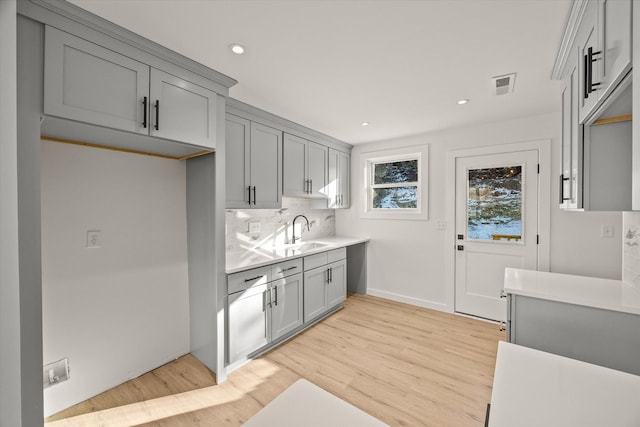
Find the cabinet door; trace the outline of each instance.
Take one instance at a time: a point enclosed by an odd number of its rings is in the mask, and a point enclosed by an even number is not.
[[[599,49],[598,25],[598,4],[594,1],[590,1],[586,8],[577,38],[577,43],[579,54],[580,86],[579,107],[579,123],[583,123],[593,111],[599,96],[600,68],[598,65],[601,59],[602,55]]]
[[[246,357],[249,354],[265,345],[269,342],[269,335],[267,327],[267,284],[255,286],[243,291],[228,295],[229,364]]]
[[[631,68],[632,0],[600,0],[600,43],[603,53],[600,57],[602,59],[600,68],[601,74],[599,92],[599,98],[601,99],[610,93]]]
[[[338,194],[340,190],[339,177],[339,163],[340,161],[339,156],[340,152],[330,148],[328,155],[328,182],[327,186],[328,192],[328,208],[335,209],[340,207]]]
[[[215,149],[216,127],[216,112],[217,96],[215,92],[209,90],[162,71],[152,68],[150,80],[151,120],[151,125],[150,135],[171,140],[188,143],[211,149]]]
[[[250,152],[251,174],[252,207],[257,208],[281,208],[282,170],[282,132],[278,130],[253,122],[251,124],[251,148]]]
[[[250,166],[251,166],[250,151],[251,125],[250,121],[227,113],[226,124],[226,132],[225,136],[226,142],[225,148],[226,152],[226,208],[248,208],[249,204]]]
[[[328,159],[328,148],[324,146],[309,141],[307,153],[308,155],[307,162],[308,178],[310,182],[310,196],[314,198],[326,198],[328,194],[327,181]]]
[[[578,83],[578,65],[576,60],[567,64],[568,72],[563,82],[562,95],[562,136],[561,171],[559,189],[559,199],[560,207],[564,209],[577,209],[582,197],[578,197],[582,189],[580,176],[582,159],[581,155],[582,151],[581,140],[582,136],[581,127],[578,123],[578,98],[579,94]]]
[[[316,269],[308,271],[304,273],[304,321],[305,323],[317,317],[325,312],[327,308],[326,291],[326,287],[328,280],[328,269],[325,267],[321,267]]]
[[[73,120],[136,133],[148,134],[149,121],[144,122],[144,108],[143,99],[148,98],[149,86],[149,66],[59,30],[45,26],[44,113]]]
[[[307,141],[301,138],[288,134],[284,134],[284,138],[283,149],[284,153],[283,158],[283,195],[291,197],[308,197],[307,173],[306,169],[307,147]]]
[[[271,339],[274,340],[292,331],[303,324],[303,278],[302,274],[297,274],[272,283],[273,297],[273,302],[271,308]]]
[[[340,208],[349,208],[350,204],[350,155],[342,152],[338,152],[339,161],[338,172],[338,195],[337,193]]]
[[[346,279],[347,275],[346,266],[346,259],[329,265],[329,281],[326,287],[327,293],[327,309],[329,309],[336,306],[345,300],[346,296]]]

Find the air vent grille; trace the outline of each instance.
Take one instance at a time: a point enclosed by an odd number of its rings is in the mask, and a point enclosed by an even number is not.
[[[498,76],[492,78],[492,86],[493,94],[497,96],[504,95],[508,94],[513,92],[514,88],[516,73]]]

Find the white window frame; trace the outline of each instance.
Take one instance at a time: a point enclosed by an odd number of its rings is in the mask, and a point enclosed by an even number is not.
[[[398,149],[361,153],[361,169],[363,173],[363,193],[361,218],[370,219],[422,220],[428,220],[427,200],[428,196],[427,186],[428,166],[428,145],[422,145]],[[418,164],[418,181],[409,183],[373,184],[373,171],[376,164],[402,161],[417,160]],[[373,188],[379,188],[406,187],[417,187],[417,208],[373,208]]]

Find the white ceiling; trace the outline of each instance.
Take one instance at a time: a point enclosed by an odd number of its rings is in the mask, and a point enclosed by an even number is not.
[[[234,98],[350,143],[356,144],[560,110],[560,83],[549,79],[571,0],[189,0],[70,0],[77,5],[238,80],[229,93]],[[498,97],[491,94],[491,77],[516,72],[515,93]],[[232,54],[227,47],[231,42],[246,45],[247,51],[242,57]],[[472,101],[461,107],[455,102],[467,97]],[[360,126],[363,121],[372,123],[367,127]]]

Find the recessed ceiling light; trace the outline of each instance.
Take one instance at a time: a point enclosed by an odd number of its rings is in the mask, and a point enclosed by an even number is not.
[[[467,99],[462,99],[457,101],[457,104],[462,105],[467,103],[471,100]]]
[[[237,44],[232,44],[228,46],[232,52],[238,55],[240,55],[244,53],[245,51],[245,47],[241,45]]]
[[[368,126],[369,124],[369,122],[362,122],[361,125],[364,126]]]

